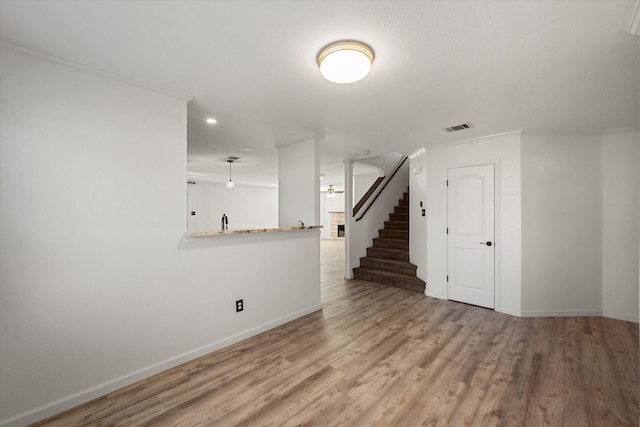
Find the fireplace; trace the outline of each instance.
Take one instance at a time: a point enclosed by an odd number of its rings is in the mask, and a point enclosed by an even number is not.
[[[329,212],[330,216],[330,222],[329,227],[331,239],[343,239],[345,236],[345,230],[344,226],[345,222],[345,212]]]

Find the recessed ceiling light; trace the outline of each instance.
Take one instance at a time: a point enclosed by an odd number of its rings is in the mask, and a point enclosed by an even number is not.
[[[343,41],[330,44],[321,50],[317,57],[317,62],[320,68],[320,72],[324,78],[332,82],[344,84],[358,81],[365,77],[370,71],[374,58],[373,50],[368,46],[360,42],[352,41]]]
[[[208,124],[216,124],[217,122],[218,121],[214,118],[207,118],[206,121]]]
[[[243,148],[242,151],[247,152],[252,152],[255,151],[251,148]]]

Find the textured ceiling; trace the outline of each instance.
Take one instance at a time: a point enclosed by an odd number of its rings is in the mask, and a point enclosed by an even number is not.
[[[268,185],[277,182],[277,145],[321,134],[322,172],[328,175],[323,186],[343,183],[342,160],[359,158],[367,150],[371,156],[391,152],[409,154],[421,147],[449,141],[524,129],[599,131],[638,125],[639,38],[626,33],[636,1],[630,1],[211,1],[0,1],[0,38],[4,42],[70,59],[195,96],[188,109],[188,169],[191,177],[223,181],[228,179],[227,155],[242,157],[233,167],[234,180],[241,184]],[[321,79],[314,57],[325,44],[343,39],[362,40],[374,48],[376,57],[372,71],[364,80],[350,85],[337,85]],[[448,135],[442,128],[469,121],[473,128]],[[219,121],[214,127],[203,122],[210,115]]]

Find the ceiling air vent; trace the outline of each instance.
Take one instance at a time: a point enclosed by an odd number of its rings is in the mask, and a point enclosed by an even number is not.
[[[468,123],[463,123],[461,124],[455,125],[450,127],[444,128],[445,131],[450,132],[460,131],[466,129],[471,128],[471,125]]]

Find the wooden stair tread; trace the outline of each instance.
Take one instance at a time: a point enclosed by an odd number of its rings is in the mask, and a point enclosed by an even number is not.
[[[396,225],[389,225],[389,230],[408,230],[408,223]]]
[[[413,282],[421,284],[425,284],[425,282],[418,278],[414,276],[406,275],[398,273],[381,270],[377,270],[360,267],[356,267],[362,272],[365,272],[371,274],[392,278],[401,279],[406,281]]]
[[[390,248],[386,248],[376,247],[375,248],[375,249],[384,250],[389,250],[389,251],[405,253],[407,252],[406,250]],[[370,247],[370,248],[374,248],[375,247]]]
[[[368,259],[374,262],[390,264],[399,266],[416,267],[415,265],[407,261],[394,260],[390,259],[381,258],[370,256],[366,257],[362,257]]]
[[[368,257],[383,258],[396,260],[401,261],[409,261],[409,255],[408,251],[404,250],[397,250],[384,248],[374,247],[367,248],[366,256]]]
[[[404,239],[384,238],[373,238],[373,246],[377,248],[383,248],[396,249],[406,251],[408,251],[409,247],[409,242],[408,238]]]

